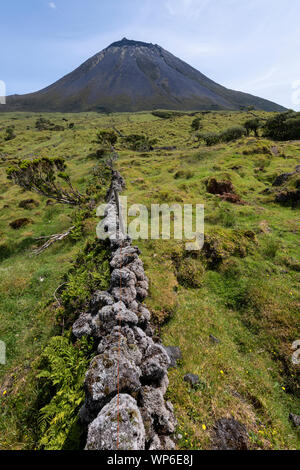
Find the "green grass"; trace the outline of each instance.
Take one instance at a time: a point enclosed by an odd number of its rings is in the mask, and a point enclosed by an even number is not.
[[[76,242],[66,241],[57,244],[38,257],[30,255],[37,236],[61,232],[71,225],[71,210],[61,205],[48,206],[44,198],[20,190],[6,179],[5,170],[11,160],[41,156],[61,156],[66,158],[72,182],[83,191],[90,181],[92,169],[96,165],[94,140],[99,129],[115,127],[125,135],[143,133],[151,139],[157,139],[156,147],[177,147],[172,150],[159,149],[141,153],[126,149],[120,139],[116,146],[120,156],[117,166],[126,180],[128,202],[145,204],[166,202],[201,203],[205,205],[205,236],[218,255],[218,263],[214,262],[204,250],[197,254],[186,254],[182,242],[172,240],[138,240],[150,284],[150,293],[146,302],[151,310],[154,322],[166,345],[179,345],[184,355],[178,368],[170,371],[170,383],[168,395],[174,404],[181,438],[178,449],[210,449],[212,426],[218,418],[231,415],[245,424],[251,437],[251,448],[274,449],[299,449],[299,436],[288,420],[289,412],[299,413],[299,368],[291,364],[291,343],[300,338],[299,323],[299,210],[274,203],[274,193],[262,193],[280,173],[292,171],[299,162],[300,142],[275,142],[253,136],[229,143],[208,147],[195,142],[191,133],[191,124],[195,116],[185,114],[164,119],[146,113],[101,115],[94,113],[44,115],[56,124],[65,125],[73,121],[76,126],[63,132],[35,131],[34,124],[39,115],[18,113],[0,115],[0,274],[0,339],[7,343],[8,364],[0,367],[1,393],[0,448],[32,448],[31,429],[24,423],[21,430],[19,416],[26,404],[19,401],[16,413],[9,412],[9,400],[18,396],[24,382],[35,388],[30,373],[33,363],[41,354],[51,337],[62,333],[52,306],[53,294],[84,244],[86,237],[94,237],[97,218],[90,218],[85,225],[85,237]],[[203,132],[219,132],[229,127],[242,124],[250,117],[247,113],[213,112],[203,116]],[[218,196],[207,193],[205,182],[211,177],[231,180],[236,192],[246,204],[237,205],[221,201]],[[182,377],[189,372],[199,374],[200,386],[192,390]],[[26,216],[33,221],[19,231],[9,227],[10,221]],[[30,210],[18,208],[19,201],[33,197],[40,205]],[[14,124],[16,139],[4,142],[5,127]],[[209,338],[211,333],[221,342],[214,345]]]

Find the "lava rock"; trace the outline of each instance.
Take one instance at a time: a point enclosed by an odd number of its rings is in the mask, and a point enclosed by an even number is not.
[[[182,359],[182,354],[180,348],[176,346],[163,346],[169,357],[170,361],[170,363],[169,368],[173,367],[177,367],[177,361]]]
[[[217,421],[213,429],[215,435],[213,441],[215,446],[215,450],[249,450],[249,437],[246,429],[244,425],[232,418],[222,418]]]
[[[291,422],[292,422],[295,427],[299,427],[300,425],[300,416],[292,413],[290,413],[289,418]]]
[[[92,316],[88,313],[84,313],[79,316],[79,317],[74,323],[72,327],[72,331],[74,335],[78,338],[80,338],[83,336],[88,336],[92,335],[92,329],[91,325],[92,321]]]
[[[200,381],[199,376],[195,374],[189,373],[184,376],[184,381],[188,382],[192,387],[195,387]]]
[[[113,297],[107,292],[105,291],[96,291],[93,295],[93,296],[90,302],[90,310],[92,315],[96,315],[101,308],[108,305],[113,305],[114,301]]]
[[[210,333],[209,337],[212,343],[219,344],[221,341],[213,335],[211,334]]]
[[[143,421],[136,400],[128,394],[121,394],[118,401],[118,396],[114,397],[100,412],[95,420],[88,426],[88,435],[85,450],[118,450],[145,450],[145,431]]]

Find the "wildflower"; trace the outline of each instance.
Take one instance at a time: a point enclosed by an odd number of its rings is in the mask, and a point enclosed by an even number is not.
[[[4,396],[8,393],[7,392],[5,389],[3,392],[3,396]]]
[[[205,431],[207,429],[205,424],[202,424],[202,429]]]
[[[220,372],[223,376],[224,372],[223,369],[222,371],[221,369]]]
[[[285,390],[287,389],[283,386],[281,387],[284,392]]]

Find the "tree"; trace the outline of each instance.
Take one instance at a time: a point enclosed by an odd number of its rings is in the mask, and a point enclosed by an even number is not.
[[[246,121],[244,124],[246,131],[248,137],[250,134],[250,132],[254,132],[255,137],[258,137],[258,130],[260,126],[260,120],[258,118],[252,119]]]
[[[96,151],[96,156],[100,158],[101,158],[107,155],[112,151],[114,150],[114,146],[116,143],[118,139],[118,135],[113,131],[107,130],[102,130],[97,133],[97,137],[95,141],[94,142],[99,145],[99,147]]]
[[[286,112],[277,114],[277,115],[267,120],[264,126],[264,136],[276,140],[280,140],[284,141],[289,140],[295,140],[300,139],[300,112],[288,111]]]
[[[7,178],[27,191],[32,191],[63,204],[78,205],[82,204],[86,198],[76,189],[72,185],[69,177],[65,171],[66,169],[66,165],[63,158],[55,158],[51,159],[47,157],[43,157],[33,160],[23,160],[18,165],[7,169]]]

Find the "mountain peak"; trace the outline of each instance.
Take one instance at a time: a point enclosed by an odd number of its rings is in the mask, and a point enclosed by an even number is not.
[[[127,39],[125,36],[124,38],[111,44],[110,45],[108,48],[113,47],[136,46],[137,47],[153,47],[153,44],[140,41],[133,40]]]

